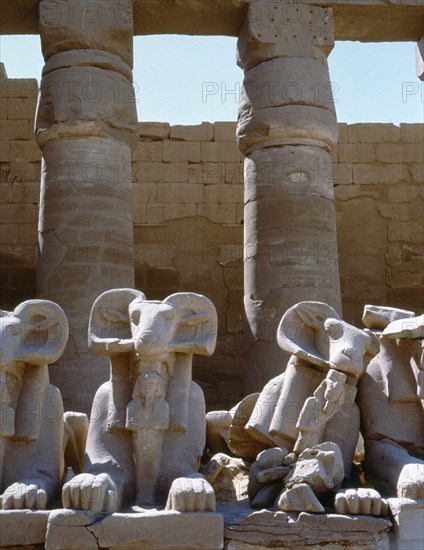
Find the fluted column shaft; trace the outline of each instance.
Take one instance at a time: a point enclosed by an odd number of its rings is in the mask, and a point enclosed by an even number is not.
[[[327,60],[334,43],[332,9],[283,1],[268,2],[258,0],[251,3],[238,42],[238,63],[246,73],[240,102],[237,136],[240,148],[245,157],[244,272],[245,276],[246,354],[245,391],[259,391],[265,382],[283,370],[287,359],[276,343],[277,326],[284,312],[295,303],[306,300],[325,301],[340,312],[341,306],[331,150],[337,142],[338,130]]]
[[[137,117],[132,79],[133,17],[131,0],[83,0],[71,3],[66,0],[40,0],[40,32],[45,63],[42,76],[36,123],[37,142],[43,153],[39,226],[39,253],[37,277],[37,296],[55,301],[63,307],[70,322],[70,340],[63,359],[51,372],[52,381],[61,389],[66,407],[80,410],[89,408],[95,391],[107,376],[107,365],[89,354],[87,348],[87,327],[90,310],[95,298],[106,289],[134,286],[134,270],[131,252],[133,237],[131,186],[131,150],[136,142]]]

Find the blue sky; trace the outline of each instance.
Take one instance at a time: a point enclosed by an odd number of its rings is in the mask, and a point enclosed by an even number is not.
[[[175,124],[196,124],[204,121],[235,120],[237,115],[237,97],[243,77],[242,72],[236,65],[236,39],[224,37],[151,36],[134,38],[134,80],[137,92],[139,120],[166,121]],[[392,122],[396,124],[403,122],[424,122],[424,83],[418,80],[415,73],[415,43],[401,43],[363,44],[356,42],[337,42],[329,60],[339,122]],[[33,77],[39,79],[43,64],[39,36],[1,36],[0,41],[0,58],[5,64],[9,77],[17,78]]]

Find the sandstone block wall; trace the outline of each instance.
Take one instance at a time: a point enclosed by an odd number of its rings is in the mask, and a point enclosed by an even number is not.
[[[161,299],[176,291],[193,291],[205,294],[214,302],[219,313],[219,333],[217,351],[211,359],[196,359],[194,377],[204,388],[209,408],[230,407],[240,398],[242,369],[243,249],[243,172],[242,157],[235,142],[235,122],[206,123],[196,126],[177,126],[150,122],[139,124],[139,140],[132,162],[122,177],[132,177],[133,183],[135,245],[117,249],[115,253],[135,261],[137,288],[143,290],[149,299]],[[424,124],[403,124],[399,127],[389,124],[340,124],[339,145],[333,155],[338,231],[338,238],[344,318],[359,325],[363,306],[367,303],[396,306],[423,312],[424,290]],[[35,144],[32,131],[38,86],[36,80],[6,79],[4,73],[0,83],[1,142],[0,247],[1,277],[0,308],[7,309],[34,295],[41,154]],[[335,251],[335,242],[328,242],[327,246],[316,246],[316,262],[331,262]],[[89,242],[84,250],[69,242],[69,255],[85,254],[94,262],[99,255]],[[279,255],[284,254],[289,261],[303,253],[294,239]],[[271,248],[267,251],[271,263],[282,259]],[[270,338],[275,337],[276,326],[269,324]]]
[[[40,181],[41,154],[36,144],[33,131],[38,89],[37,79],[8,79],[2,63],[0,65],[0,228],[0,308],[13,308],[20,300],[35,297],[35,272],[38,210]]]

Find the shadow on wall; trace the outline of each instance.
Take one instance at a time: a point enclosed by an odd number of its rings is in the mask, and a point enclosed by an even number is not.
[[[36,271],[35,266],[28,264],[23,260],[12,255],[2,253],[0,256],[0,309],[10,311],[14,309],[16,305],[26,300],[34,298],[36,290]]]

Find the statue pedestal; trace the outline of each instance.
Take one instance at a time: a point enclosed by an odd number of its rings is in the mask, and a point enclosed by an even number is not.
[[[392,546],[398,550],[422,550],[424,538],[424,501],[416,501],[404,498],[402,499],[392,498],[388,500],[395,524]]]
[[[85,548],[84,550],[114,549],[163,550],[219,550],[223,548],[223,519],[221,515],[216,513],[187,513],[156,511],[118,513],[107,515],[89,512],[60,509],[51,512],[48,523],[45,550],[69,550]]]
[[[45,540],[46,532],[50,511],[13,510],[0,510],[0,547],[18,547],[43,545]]]
[[[226,544],[226,550],[278,550],[297,549],[320,550],[324,549],[331,550],[341,549],[358,550],[373,549],[386,550],[390,548],[389,532],[392,526],[391,522],[386,519],[369,516],[350,516],[333,514],[289,513],[268,510],[252,511],[248,504],[219,504],[218,509],[225,517],[224,533]]]

